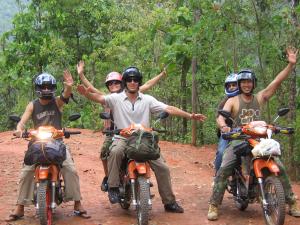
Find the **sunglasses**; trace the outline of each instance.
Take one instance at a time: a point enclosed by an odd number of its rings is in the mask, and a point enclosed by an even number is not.
[[[55,88],[55,86],[53,85],[42,85],[39,87],[43,90],[48,89],[46,90],[51,90]]]
[[[140,80],[136,78],[131,78],[131,77],[127,79],[126,78],[126,82],[131,83],[133,81],[135,83],[139,83],[140,81]]]
[[[121,84],[121,82],[116,80],[114,80],[107,82],[107,84],[108,86]]]

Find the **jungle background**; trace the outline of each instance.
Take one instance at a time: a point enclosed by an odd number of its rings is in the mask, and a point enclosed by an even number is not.
[[[145,81],[152,78],[166,67],[168,75],[148,93],[166,103],[186,110],[205,114],[208,118],[205,123],[194,123],[181,118],[168,118],[163,125],[170,132],[161,138],[171,141],[200,145],[217,143],[215,116],[217,106],[224,95],[224,81],[229,72],[237,72],[243,68],[251,68],[256,74],[258,81],[256,91],[266,87],[287,64],[284,51],[289,45],[299,48],[300,26],[299,21],[300,11],[299,0],[221,0],[217,1],[203,0],[166,0],[162,1],[136,0],[40,0],[26,1],[0,0],[1,7],[0,16],[0,126],[0,131],[11,130],[15,127],[8,119],[9,114],[21,115],[29,101],[35,98],[33,79],[39,73],[46,71],[54,75],[59,81],[57,95],[61,93],[63,69],[68,68],[73,75],[76,85],[80,83],[75,66],[80,59],[85,61],[85,75],[97,88],[106,91],[104,84],[106,74],[112,71],[123,71],[126,67],[134,65],[142,71]],[[265,118],[271,122],[280,107],[290,107],[290,113],[284,118],[280,119],[280,124],[295,127],[295,135],[288,137],[279,137],[283,150],[283,158],[293,178],[300,179],[299,86],[299,70],[297,66],[290,76],[281,86],[265,109]],[[80,121],[69,123],[65,119],[65,126],[77,127],[98,130],[103,126],[99,117],[102,107],[87,100],[77,94],[74,87],[74,96],[78,103],[70,102],[63,113],[66,118],[73,112],[80,112],[82,116]]]

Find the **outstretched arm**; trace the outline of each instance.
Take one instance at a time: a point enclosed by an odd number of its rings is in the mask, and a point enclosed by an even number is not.
[[[88,80],[85,76],[84,73],[84,61],[81,60],[77,65],[77,72],[79,76],[81,81],[86,88],[90,88],[91,92],[96,93],[102,94],[103,95],[104,93],[95,88]]]
[[[174,106],[166,106],[168,107],[164,110],[167,112],[171,115],[177,116],[192,120],[192,119],[195,120],[203,122],[206,118],[206,116],[202,114],[189,113],[182,110]]]
[[[150,89],[151,88],[156,84],[157,84],[159,80],[163,77],[167,75],[166,69],[164,68],[162,72],[150,80],[148,81],[139,88],[139,91],[143,93]]]
[[[298,50],[290,47],[286,50],[288,62],[288,64],[276,77],[268,86],[257,94],[257,97],[260,104],[263,104],[271,98],[284,80],[285,80],[293,69],[297,61],[297,58]]]
[[[78,87],[77,85],[77,90],[80,94],[93,101],[101,104],[104,105],[105,103],[104,95],[103,94],[91,92],[90,88],[85,88],[84,85],[79,85]]]

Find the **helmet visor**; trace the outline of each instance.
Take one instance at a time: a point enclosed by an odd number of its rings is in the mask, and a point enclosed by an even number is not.
[[[240,74],[239,72],[238,79],[239,80],[253,80],[253,74],[249,72],[241,72]]]

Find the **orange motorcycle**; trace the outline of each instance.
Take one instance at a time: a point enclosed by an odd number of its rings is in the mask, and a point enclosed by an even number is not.
[[[122,163],[120,171],[119,200],[120,206],[124,209],[129,209],[131,204],[135,207],[137,214],[137,219],[138,225],[148,225],[149,217],[149,210],[151,210],[152,206],[150,187],[150,180],[151,174],[150,165],[148,161],[142,160],[142,158],[136,159],[138,158],[133,159],[128,153]],[[132,124],[130,127],[122,129],[110,130],[102,131],[106,134],[110,134],[119,135],[128,140],[135,134],[140,131],[149,133],[154,131],[159,132],[165,132],[164,130],[160,130],[153,128],[147,128],[140,124]],[[155,123],[167,117],[168,113],[163,112],[159,116]],[[110,114],[108,113],[100,113],[101,119],[111,119]]]
[[[34,179],[35,185],[33,197],[34,196],[33,202],[36,208],[36,211],[41,225],[53,225],[53,214],[57,206],[62,203],[64,195],[64,186],[61,171],[62,162],[65,158],[65,147],[62,141],[62,137],[68,138],[74,134],[80,134],[80,131],[68,131],[64,129],[58,130],[51,126],[41,126],[37,129],[23,132],[22,137],[30,141],[29,146],[24,159],[25,164],[31,165],[35,164],[35,172]],[[69,117],[70,122],[80,118],[80,114],[74,114]],[[20,122],[20,117],[16,116],[10,116],[10,119],[16,122]],[[32,150],[35,151],[33,157],[29,157],[27,153]],[[49,151],[55,151],[51,156]],[[63,151],[58,151],[60,147]]]
[[[283,225],[285,218],[285,198],[283,186],[278,176],[280,169],[276,162],[276,158],[280,156],[281,152],[279,143],[272,138],[272,134],[293,134],[294,128],[276,126],[271,124],[268,124],[264,121],[253,121],[248,124],[235,128],[230,132],[221,134],[223,139],[230,140],[241,140],[241,142],[234,147],[234,153],[236,154],[238,161],[237,165],[234,170],[232,176],[228,179],[227,186],[227,191],[234,196],[235,206],[242,211],[247,208],[249,203],[257,202],[261,203],[265,224],[270,225]],[[273,123],[281,116],[283,116],[289,112],[289,108],[283,108],[278,111],[278,115]],[[226,111],[220,110],[219,113],[224,117],[232,120],[230,113]]]

